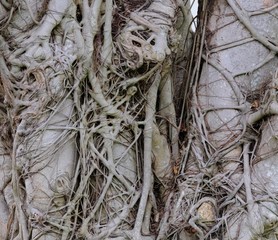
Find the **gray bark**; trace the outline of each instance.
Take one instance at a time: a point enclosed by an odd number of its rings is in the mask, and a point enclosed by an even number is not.
[[[178,133],[175,110],[173,102],[173,79],[171,75],[172,62],[179,43],[179,34],[185,36],[189,25],[188,19],[189,5],[185,5],[182,1],[167,0],[163,4],[159,1],[131,3],[127,1],[117,2],[110,0],[82,1],[60,0],[40,1],[31,0],[10,2],[5,0],[0,2],[1,31],[0,41],[1,105],[1,125],[2,129],[0,169],[1,185],[0,203],[1,211],[1,239],[75,239],[79,238],[94,239],[152,239],[156,236],[151,226],[158,228],[161,217],[157,203],[169,187],[169,182],[172,178],[172,162],[179,159]],[[179,22],[184,28],[175,32],[176,12],[179,12]],[[159,193],[154,192],[155,183]]]
[[[191,133],[194,138],[190,146],[189,163],[185,169],[184,174],[185,181],[181,183],[182,189],[180,195],[189,196],[187,210],[189,214],[185,216],[189,224],[197,233],[198,239],[207,239],[211,236],[218,236],[218,239],[275,239],[276,233],[277,211],[274,197],[276,190],[276,150],[275,127],[277,94],[276,89],[276,71],[277,59],[275,55],[278,48],[272,43],[277,41],[277,20],[275,16],[277,12],[277,4],[270,1],[221,1],[203,4],[207,14],[202,15],[201,22],[206,30],[203,51],[200,55],[203,61],[200,79],[196,79],[193,89],[192,116],[193,123],[191,129]]]
[[[180,239],[184,240],[205,239],[276,239],[278,226],[276,195],[278,190],[277,179],[277,123],[278,106],[277,97],[278,73],[276,69],[277,59],[277,2],[264,0],[246,1],[219,0],[212,2],[200,1],[197,29],[193,40],[190,25],[192,18],[189,12],[189,1],[175,0],[132,1],[90,0],[11,1],[1,0],[0,5],[0,122],[1,126],[0,159],[0,239],[135,239]]]

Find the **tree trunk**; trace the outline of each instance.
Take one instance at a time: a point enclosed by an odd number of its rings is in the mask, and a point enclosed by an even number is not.
[[[1,32],[0,41],[0,118],[1,122],[0,161],[0,239],[118,239],[183,239],[276,239],[278,210],[276,204],[277,181],[276,150],[278,146],[276,138],[278,105],[276,95],[278,80],[278,74],[276,70],[277,6],[274,1],[258,0],[252,1],[234,0],[199,1],[198,27],[194,35],[190,29],[192,21],[189,1],[176,0],[130,1],[74,0],[14,1],[1,0],[0,5]]]
[[[193,84],[192,113],[192,122],[189,134],[192,140],[189,144],[188,162],[183,173],[185,180],[181,182],[180,197],[188,202],[183,211],[188,212],[184,220],[189,222],[187,229],[194,229],[199,239],[209,239],[213,237],[220,239],[276,239],[277,209],[274,197],[277,190],[275,173],[276,169],[276,153],[277,143],[275,138],[277,106],[276,92],[277,76],[275,65],[277,61],[275,55],[277,48],[274,43],[277,39],[277,20],[274,16],[277,12],[277,4],[271,1],[244,1],[220,0],[210,4],[204,1],[200,21],[201,32],[205,33],[204,38],[200,39],[203,49],[199,51],[199,59],[202,63],[200,78],[198,78],[199,64],[196,68],[195,79]],[[177,201],[183,206],[183,201]]]
[[[5,239],[108,239],[112,238],[121,239],[153,239],[161,217],[159,213],[164,203],[157,203],[157,198],[164,196],[173,177],[171,164],[179,158],[178,131],[176,125],[176,117],[173,98],[171,67],[181,34],[185,45],[190,22],[187,15],[190,6],[170,0],[164,2],[124,1],[114,2],[110,0],[82,1],[60,0],[41,1],[30,0],[26,1],[1,1],[1,93],[1,125],[3,130],[1,141],[1,202],[1,238]],[[178,11],[180,34],[175,30]],[[184,61],[184,57],[181,53],[179,57]],[[158,192],[153,191],[155,186]]]

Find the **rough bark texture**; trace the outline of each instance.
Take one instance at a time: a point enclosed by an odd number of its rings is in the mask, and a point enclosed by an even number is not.
[[[192,121],[189,136],[192,135],[192,141],[190,141],[188,163],[183,173],[185,181],[181,182],[181,194],[188,202],[186,208],[189,213],[186,217],[189,229],[193,228],[197,233],[198,239],[208,239],[212,237],[219,239],[276,239],[277,208],[274,198],[276,190],[275,167],[277,145],[275,137],[277,106],[276,80],[277,76],[276,67],[277,63],[276,52],[277,31],[275,29],[277,25],[277,4],[273,1],[244,1],[220,0],[211,4],[204,1],[203,8],[204,12],[200,17],[200,26],[204,34],[203,45],[203,51],[199,53],[202,64],[200,78],[196,77],[193,89],[192,114]]]
[[[54,239],[115,239],[119,240],[178,239],[184,240],[205,239],[231,239],[235,240],[276,239],[278,227],[276,194],[278,190],[277,177],[277,124],[278,104],[277,99],[278,77],[276,52],[278,4],[274,1],[258,0],[248,1],[236,0],[199,1],[198,27],[193,40],[190,28],[191,18],[189,2],[180,0],[150,1],[74,0],[14,1],[0,0],[0,122],[1,126],[0,161],[0,239]]]
[[[1,217],[1,239],[128,239],[154,239],[161,219],[161,209],[165,205],[166,191],[171,185],[173,177],[172,164],[179,159],[178,129],[176,123],[176,116],[173,100],[173,78],[171,74],[175,54],[180,44],[185,44],[189,26],[189,4],[172,0],[162,2],[157,0],[148,2],[140,1],[87,1],[57,0],[43,1],[28,0],[24,1],[0,1],[1,33],[0,39],[1,105],[1,157],[0,161],[1,193],[0,197]],[[178,54],[179,59],[185,64],[184,54]],[[181,29],[175,30],[177,18]]]

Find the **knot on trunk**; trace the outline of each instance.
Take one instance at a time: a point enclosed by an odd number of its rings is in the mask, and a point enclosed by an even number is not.
[[[71,189],[71,182],[69,176],[70,175],[66,172],[67,173],[62,173],[56,176],[56,177],[51,183],[51,187],[52,191],[56,193],[56,194],[63,195],[68,195],[70,193]]]
[[[167,55],[170,55],[171,51],[168,44],[176,41],[171,41],[177,37],[173,33],[173,24],[175,20],[176,5],[173,1],[169,0],[163,2],[154,0],[148,8],[140,11],[131,13],[130,15],[131,21],[130,19],[126,26],[122,31],[117,40],[118,46],[122,55],[127,61],[127,66],[132,69],[140,68],[144,62],[163,62]]]

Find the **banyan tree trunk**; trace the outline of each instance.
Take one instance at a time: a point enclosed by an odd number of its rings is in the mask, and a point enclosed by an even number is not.
[[[199,60],[193,85],[191,107],[192,120],[189,132],[187,163],[185,170],[181,172],[180,191],[178,204],[187,214],[180,218],[186,221],[183,235],[185,239],[240,239],[244,240],[259,239],[276,239],[277,235],[277,169],[277,68],[277,21],[278,5],[273,1],[245,1],[222,0],[213,2],[203,1],[200,23],[201,32],[205,34],[199,39],[203,47],[199,52]],[[198,77],[198,69],[201,65],[200,79]],[[176,212],[173,219],[178,219]]]
[[[7,239],[139,239],[154,239],[158,234],[165,204],[173,181],[172,165],[180,159],[178,131],[174,103],[173,84],[178,80],[173,78],[174,63],[178,58],[184,68],[186,62],[185,53],[189,52],[189,44],[185,37],[190,36],[189,29],[190,21],[189,2],[171,0],[163,1],[156,0],[148,2],[140,1],[85,0],[81,1],[65,0],[43,0],[10,1],[2,0],[0,4],[1,33],[0,40],[0,101],[1,138],[0,147],[1,154],[0,163],[0,239]],[[185,70],[176,73],[181,80]],[[166,232],[160,236],[168,236]]]

